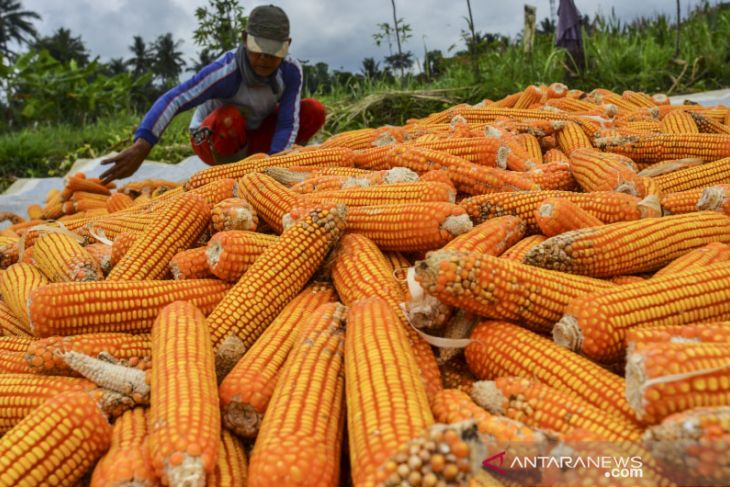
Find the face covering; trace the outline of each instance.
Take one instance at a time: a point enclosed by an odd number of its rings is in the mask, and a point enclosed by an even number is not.
[[[256,74],[248,59],[245,46],[241,43],[236,53],[236,61],[245,83],[250,86],[254,86],[269,85],[274,93],[277,94],[281,91],[282,87],[278,81],[275,73],[268,77],[263,77]]]

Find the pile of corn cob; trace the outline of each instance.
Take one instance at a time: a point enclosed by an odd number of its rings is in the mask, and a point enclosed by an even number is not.
[[[200,171],[182,185],[151,180],[118,191],[77,174],[41,208],[29,209],[30,222],[14,223],[0,237],[0,485],[188,486],[381,485],[722,485],[730,480],[730,210],[730,108],[669,105],[665,96],[599,89],[586,93],[555,84],[531,87],[500,100],[457,106],[405,124],[340,133],[320,144],[272,156],[260,155]],[[578,458],[597,454],[641,459],[641,481],[597,468],[516,468],[513,458]],[[507,456],[500,469],[481,468],[483,459]]]

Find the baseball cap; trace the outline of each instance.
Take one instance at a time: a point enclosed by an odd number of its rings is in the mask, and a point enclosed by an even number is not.
[[[262,53],[282,58],[287,55],[289,44],[290,30],[289,19],[282,9],[273,5],[265,5],[254,8],[250,13],[246,30],[247,34],[246,48],[251,52]]]

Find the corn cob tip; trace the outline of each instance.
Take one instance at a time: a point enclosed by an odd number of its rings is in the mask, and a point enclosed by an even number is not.
[[[696,205],[697,210],[704,211],[716,211],[721,210],[725,201],[727,196],[725,188],[718,186],[712,186],[704,190]]]
[[[233,400],[226,407],[223,412],[222,417],[225,426],[240,436],[246,438],[255,438],[260,428],[263,417],[263,414],[259,413],[252,405]]]
[[[634,353],[627,356],[625,372],[625,394],[628,402],[639,420],[643,420],[645,408],[643,389],[647,378],[644,363],[644,358],[642,354],[638,353]]]
[[[641,218],[651,218],[663,215],[662,214],[662,210],[661,201],[659,196],[655,194],[648,195],[637,203],[640,212]]]
[[[473,382],[471,393],[471,397],[477,405],[490,412],[490,413],[504,415],[505,413],[503,406],[505,399],[504,395],[497,386],[495,381],[487,380]]]
[[[419,181],[419,174],[407,167],[402,167],[398,166],[388,170],[384,178],[384,182],[388,184],[392,184],[410,182],[415,182]],[[343,189],[345,186],[343,183]]]
[[[467,232],[473,228],[473,224],[468,214],[463,214],[455,216],[453,215],[446,218],[440,228],[447,231],[453,236],[457,236]]]
[[[123,394],[133,399],[136,404],[148,404],[150,396],[150,386],[147,382],[145,372],[135,368],[128,367],[96,358],[74,351],[70,351],[63,354],[63,358],[68,366],[96,384],[109,390]]]
[[[246,349],[245,345],[241,339],[234,335],[228,335],[218,348],[215,359],[215,366],[218,385],[222,381],[234,367],[245,353]]]
[[[108,417],[118,418],[127,410],[132,409],[138,405],[132,397],[110,390],[101,388],[91,392],[95,395],[95,396],[99,409]]]
[[[553,327],[552,333],[553,341],[558,345],[572,351],[577,351],[581,349],[583,340],[583,336],[577,320],[573,315],[564,315]]]
[[[205,487],[206,483],[206,474],[201,456],[192,456],[184,453],[181,462],[174,465],[172,461],[166,465],[164,469],[169,486],[190,487]]]

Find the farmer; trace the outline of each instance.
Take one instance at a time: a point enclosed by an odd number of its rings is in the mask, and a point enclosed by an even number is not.
[[[272,154],[288,149],[294,144],[303,144],[321,128],[325,120],[325,107],[315,99],[301,99],[302,69],[298,62],[287,54],[291,41],[288,17],[281,8],[271,5],[255,7],[250,14],[247,28],[242,34],[242,44],[205,67],[189,80],[170,90],[159,98],[148,112],[135,132],[133,144],[117,155],[102,161],[101,165],[114,164],[100,176],[105,182],[130,176],[138,169],[173,118],[181,112],[197,106],[190,125],[192,149],[206,163],[212,165],[237,161],[251,154],[261,152]]]

